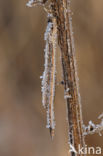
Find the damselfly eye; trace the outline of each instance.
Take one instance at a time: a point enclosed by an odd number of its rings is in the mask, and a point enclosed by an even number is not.
[[[48,23],[53,21],[52,20],[51,18],[48,18]]]

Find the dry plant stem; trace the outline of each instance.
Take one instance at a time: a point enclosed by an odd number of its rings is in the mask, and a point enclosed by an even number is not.
[[[79,145],[82,147],[84,147],[85,143],[84,145],[83,126],[82,115],[81,110],[81,106],[79,93],[78,84],[78,79],[76,71],[76,63],[75,58],[74,47],[72,31],[72,24],[70,12],[69,4],[68,0],[62,0],[55,1],[57,0],[52,0],[52,9],[57,20],[58,36],[58,43],[60,47],[61,51],[62,67],[63,71],[64,85],[64,90],[65,88],[67,106],[68,114],[69,133],[69,142],[78,152],[78,145]],[[72,152],[71,151],[71,156],[79,156],[83,154],[79,154]]]
[[[55,57],[56,47],[55,49],[56,41],[58,37],[58,44],[61,50],[61,58],[63,73],[64,84],[65,96],[64,96],[66,100],[67,104],[68,115],[69,135],[69,144],[72,148],[73,146],[77,152],[76,153],[72,151],[71,152],[71,156],[81,156],[85,154],[78,154],[78,145],[82,147],[86,146],[85,145],[83,131],[83,124],[81,108],[81,104],[79,92],[78,82],[78,78],[76,68],[75,52],[74,45],[72,30],[72,24],[70,8],[70,0],[50,0],[49,10],[45,8],[45,5],[43,0],[37,0],[38,4],[42,4],[50,17],[46,33],[46,37],[45,62],[45,68],[43,76],[42,86],[43,98],[43,104],[44,106],[47,110],[47,126],[50,130],[51,136],[55,135],[54,134],[55,123],[54,122],[53,106],[55,93]],[[34,5],[34,0],[29,0],[31,1],[27,5],[31,6],[33,2]],[[57,34],[57,38],[56,37],[55,34]],[[48,32],[48,28],[50,29]]]

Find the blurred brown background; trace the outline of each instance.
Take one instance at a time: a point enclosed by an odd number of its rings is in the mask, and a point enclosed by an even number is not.
[[[41,76],[43,71],[44,65],[44,54],[43,50],[45,45],[44,38],[43,34],[44,34],[46,26],[46,14],[42,7],[28,8],[26,6],[26,0],[0,0],[0,156],[67,156],[68,145],[66,115],[66,105],[63,96],[64,92],[62,86],[57,86],[56,93],[55,107],[56,125],[56,129],[54,141],[51,141],[48,129],[46,129],[46,116],[45,111],[42,106],[41,91],[41,81],[39,77]],[[86,125],[90,119],[97,123],[98,122],[97,118],[99,114],[103,112],[103,16],[103,0],[96,1],[92,0],[72,0],[71,6],[73,13],[73,24],[78,68],[78,73],[80,80],[80,90],[82,99],[83,115],[84,121]],[[102,137],[95,135],[86,137],[86,144],[89,146],[99,146],[103,148],[103,142]],[[62,80],[61,73],[60,60],[60,56],[58,52],[57,57],[57,63],[58,73],[57,71],[58,81]],[[103,150],[102,153],[103,156]]]

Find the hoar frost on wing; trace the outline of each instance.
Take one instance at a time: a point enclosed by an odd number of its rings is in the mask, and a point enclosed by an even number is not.
[[[49,14],[48,17],[48,23],[44,38],[46,42],[46,46],[44,51],[45,53],[45,61],[44,68],[45,68],[43,73],[42,84],[42,102],[45,109],[46,107],[47,113],[47,128],[51,129],[50,130],[51,137],[53,137],[54,133],[55,126],[54,111],[54,105],[55,89],[56,73],[56,47],[57,33],[57,29],[56,22],[55,18],[51,18],[51,14]]]
[[[29,0],[27,4],[25,4],[29,7],[32,7],[39,4],[39,5],[43,4],[43,0]]]

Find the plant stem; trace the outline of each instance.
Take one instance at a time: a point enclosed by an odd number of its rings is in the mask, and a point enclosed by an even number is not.
[[[65,97],[67,105],[68,115],[69,134],[69,144],[72,145],[78,152],[78,145],[80,145],[80,147],[84,147],[85,146],[83,132],[83,124],[81,108],[81,104],[79,90],[78,83],[78,79],[76,67],[75,51],[74,46],[73,35],[72,28],[72,24],[70,8],[70,1],[68,0],[61,0],[55,1],[57,0],[52,0],[52,8],[53,12],[55,11],[54,17],[55,16],[57,20],[58,36],[58,45],[60,46],[61,52],[62,67],[63,73],[64,85]],[[74,153],[76,152],[71,152],[71,156],[80,156],[83,154]]]

